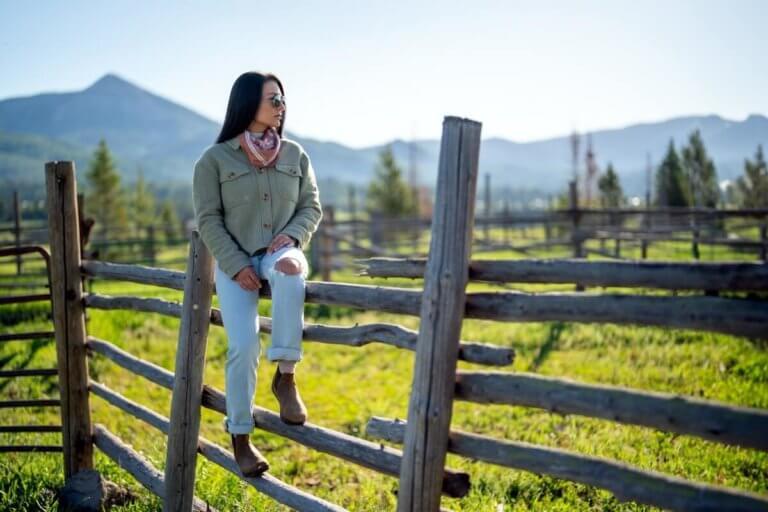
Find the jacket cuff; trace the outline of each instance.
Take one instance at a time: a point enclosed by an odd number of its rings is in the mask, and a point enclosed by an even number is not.
[[[294,225],[295,226],[288,225],[279,233],[289,236],[297,241],[297,245],[300,249],[304,249],[309,240],[309,237],[306,232],[302,229]]]
[[[234,276],[242,269],[252,264],[246,253],[240,253],[235,256],[219,263],[219,266],[224,273],[229,277],[234,280]]]

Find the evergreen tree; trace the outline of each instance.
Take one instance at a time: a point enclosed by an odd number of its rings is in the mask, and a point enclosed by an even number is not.
[[[674,146],[673,140],[670,140],[667,152],[657,171],[656,178],[656,206],[688,207],[691,203],[690,196],[684,169],[682,163]]]
[[[120,183],[120,176],[106,142],[102,139],[94,153],[89,169],[86,175],[88,192],[85,205],[88,215],[93,217],[96,222],[97,231],[106,236],[115,237],[114,230],[124,230],[127,226],[127,217],[124,196]]]
[[[768,208],[768,167],[764,158],[762,145],[759,145],[756,152],[754,161],[745,158],[744,171],[744,175],[738,178],[736,184],[740,206],[744,208]]]
[[[160,214],[160,220],[166,240],[172,240],[177,238],[179,222],[174,204],[170,199],[166,199],[163,203]]]
[[[414,194],[411,188],[402,178],[402,171],[395,160],[391,147],[388,146],[380,152],[374,178],[370,184],[367,193],[367,209],[370,214],[379,214],[389,217],[399,217],[417,214],[417,205],[414,199]]]
[[[605,208],[618,208],[623,201],[623,191],[618,177],[611,163],[609,161],[606,171],[598,180],[598,188],[600,195],[601,206]]]
[[[143,174],[143,170],[139,169],[137,180],[133,194],[131,206],[132,216],[135,228],[140,236],[144,235],[147,228],[156,222],[156,204],[154,195],[148,187]]]
[[[699,207],[716,208],[720,195],[716,171],[713,161],[708,157],[699,129],[690,134],[688,146],[683,148],[682,153],[684,170],[689,184],[689,196],[692,202],[692,206]]]

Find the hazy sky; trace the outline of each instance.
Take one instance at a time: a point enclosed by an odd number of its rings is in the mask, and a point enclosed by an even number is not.
[[[110,1],[28,2],[0,0],[0,98],[81,89],[111,71],[153,92],[177,101],[217,121],[222,121],[231,84],[243,70],[270,70],[282,78],[288,101],[288,129],[305,136],[341,142],[355,147],[381,143],[394,138],[438,138],[443,115],[458,115],[482,121],[484,137],[497,136],[524,141],[566,134],[575,128],[584,131],[691,114],[717,114],[740,120],[750,113],[768,114],[768,1],[628,1],[408,1],[206,2],[202,1],[166,2]]]

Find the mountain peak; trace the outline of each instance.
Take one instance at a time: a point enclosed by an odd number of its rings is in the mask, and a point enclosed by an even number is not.
[[[113,73],[107,73],[91,85],[85,90],[92,91],[96,90],[99,91],[108,91],[112,92],[118,90],[129,88],[130,89],[137,89],[137,87],[126,80]]]

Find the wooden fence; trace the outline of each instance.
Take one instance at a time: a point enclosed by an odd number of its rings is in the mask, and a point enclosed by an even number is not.
[[[398,511],[436,511],[442,495],[464,497],[470,488],[470,475],[444,467],[447,451],[493,464],[554,476],[608,489],[619,498],[676,510],[767,510],[767,497],[732,489],[698,483],[568,451],[450,430],[453,400],[526,406],[649,427],[757,450],[767,450],[768,411],[667,394],[574,382],[569,380],[508,371],[456,371],[457,359],[498,367],[511,365],[513,349],[459,340],[462,317],[525,322],[553,321],[625,323],[703,330],[758,337],[768,333],[768,302],[753,298],[566,293],[534,294],[515,292],[465,293],[467,280],[499,282],[563,282],[607,286],[719,290],[737,292],[767,290],[768,266],[758,263],[708,265],[569,261],[480,262],[470,260],[481,125],[469,120],[446,118],[443,128],[436,207],[428,260],[371,259],[365,269],[370,276],[424,277],[424,290],[308,281],[306,287],[306,301],[418,316],[422,319],[418,333],[395,324],[332,326],[305,323],[304,340],[353,346],[377,342],[416,352],[407,423],[374,416],[368,424],[367,434],[405,445],[402,451],[310,423],[300,426],[286,426],[275,412],[255,406],[256,427],[381,473],[399,478]],[[243,478],[230,452],[198,436],[201,406],[224,414],[226,396],[202,382],[208,326],[222,326],[221,313],[211,306],[213,260],[196,232],[192,234],[186,272],[80,259],[74,167],[69,161],[46,164],[53,278],[52,294],[60,368],[66,478],[92,466],[94,445],[163,499],[165,510],[205,510],[208,505],[193,496],[195,458],[198,453],[279,502],[299,510],[338,510],[342,508],[271,477]],[[85,308],[148,311],[181,319],[175,374],[84,332]],[[164,475],[103,426],[90,423],[89,400],[94,395],[168,435],[166,467]],[[86,356],[90,352],[173,392],[170,417],[165,417],[88,378]],[[82,292],[82,278],[119,280],[184,290],[183,303],[133,296],[114,297]],[[271,333],[271,318],[260,317],[261,332]],[[263,284],[260,294],[270,298],[269,287]]]
[[[53,259],[60,263],[54,278],[60,280],[53,297],[57,320],[57,340],[61,348],[60,359],[68,360],[68,367],[61,369],[62,388],[69,391],[68,404],[63,411],[67,476],[93,467],[92,449],[94,445],[131,473],[151,491],[163,497],[165,510],[203,509],[205,505],[193,496],[195,455],[200,454],[242,478],[230,452],[199,437],[200,406],[225,413],[225,395],[202,383],[208,325],[222,325],[220,312],[211,307],[213,260],[196,232],[192,236],[186,273],[164,269],[80,259],[78,244],[74,170],[70,162],[48,163],[46,170],[49,197],[50,227]],[[181,318],[175,374],[128,354],[107,341],[86,335],[83,326],[85,308],[114,309],[153,312]],[[254,414],[257,427],[395,478],[400,476],[405,457],[401,451],[310,423],[300,426],[286,426],[276,413],[257,407]],[[144,459],[100,425],[91,425],[88,402],[93,394],[168,434],[166,470],[163,476]],[[86,353],[97,354],[142,377],[173,391],[170,418],[166,418],[88,378]],[[355,346],[378,342],[413,351],[426,345],[422,334],[395,324],[375,324],[348,326],[331,326],[306,323],[302,336],[307,340]],[[465,178],[476,171],[479,146],[479,124],[449,117],[445,125],[444,145],[448,154],[442,167],[454,186],[463,186],[467,198],[474,193],[474,182]],[[128,281],[185,290],[182,304],[142,297],[112,297],[82,292],[80,277]],[[278,501],[299,510],[341,510],[336,506],[266,475],[244,481]],[[454,348],[454,370],[444,372],[444,379],[454,379],[456,358],[493,366],[511,365],[514,350],[456,339],[457,329],[447,339]],[[307,302],[328,304],[365,301],[377,287],[363,286],[356,291],[350,285],[307,282]],[[469,475],[443,467],[441,460],[436,475],[426,475],[437,483],[433,490],[439,495],[464,496],[469,490]],[[446,204],[444,244],[453,242],[455,205]],[[464,232],[471,233],[471,212],[463,211]],[[261,332],[271,332],[271,318],[260,317]],[[371,302],[364,307],[384,311],[389,297],[379,303]],[[452,262],[453,271],[465,267],[468,254]],[[260,294],[271,297],[265,282]],[[458,284],[453,294],[463,294],[463,285]],[[448,246],[441,254],[453,254]],[[437,273],[443,268],[442,264],[435,267]],[[66,449],[78,445],[78,451]]]
[[[646,259],[665,254],[672,247],[694,260],[706,259],[705,250],[726,249],[762,261],[768,261],[768,209],[646,208],[590,208],[581,206],[572,186],[569,207],[561,209],[514,211],[506,209],[492,213],[486,196],[483,215],[476,218],[472,253],[512,251],[531,256],[540,256],[548,252],[560,256],[569,255],[577,258],[594,255],[615,259],[630,258]],[[334,269],[348,268],[354,258],[374,256],[424,256],[428,250],[432,218],[389,218],[378,216],[363,219],[356,216],[338,222],[333,205],[324,205],[324,219],[309,248],[312,272],[329,281]],[[168,226],[152,225],[127,237],[115,238],[118,233],[112,230],[108,239],[102,234],[92,240],[82,240],[93,258],[154,266],[172,265],[177,268],[186,262],[186,257],[161,259],[158,254],[168,249],[186,246],[189,237],[159,236]],[[3,242],[17,246],[48,241],[47,226],[34,221],[21,222],[18,197],[14,194],[15,222],[7,227],[0,226],[0,233],[10,233],[14,239]],[[81,222],[81,236],[94,230],[93,219],[87,219],[87,226]],[[21,274],[21,258],[17,257],[17,274]],[[82,209],[84,200],[80,194],[78,206]],[[187,230],[185,223],[180,229]]]
[[[574,414],[702,438],[706,440],[768,452],[768,411],[742,407],[690,397],[584,383],[526,373],[458,371],[455,381],[455,398],[463,401],[535,407],[559,414]],[[742,298],[723,299],[697,295],[685,297],[618,295],[501,293],[467,293],[465,316],[499,320],[524,321],[557,320],[573,322],[603,322],[676,327],[768,338],[768,301]],[[449,451],[472,459],[579,482],[608,490],[621,500],[631,500],[672,510],[767,510],[767,497],[681,479],[637,468],[619,462],[532,444],[506,440],[451,430],[448,440]],[[581,260],[470,261],[469,278],[474,281],[505,283],[582,283],[594,286],[658,288],[664,290],[689,290],[698,289],[737,292],[768,292],[768,265],[761,263],[705,263],[593,262]],[[373,258],[366,261],[364,273],[371,276],[416,278],[424,275],[428,264],[422,259]],[[399,420],[375,417],[368,422],[367,434],[396,443],[405,442],[407,425]],[[400,296],[398,312],[415,315],[416,307]],[[752,328],[741,323],[749,315]]]

